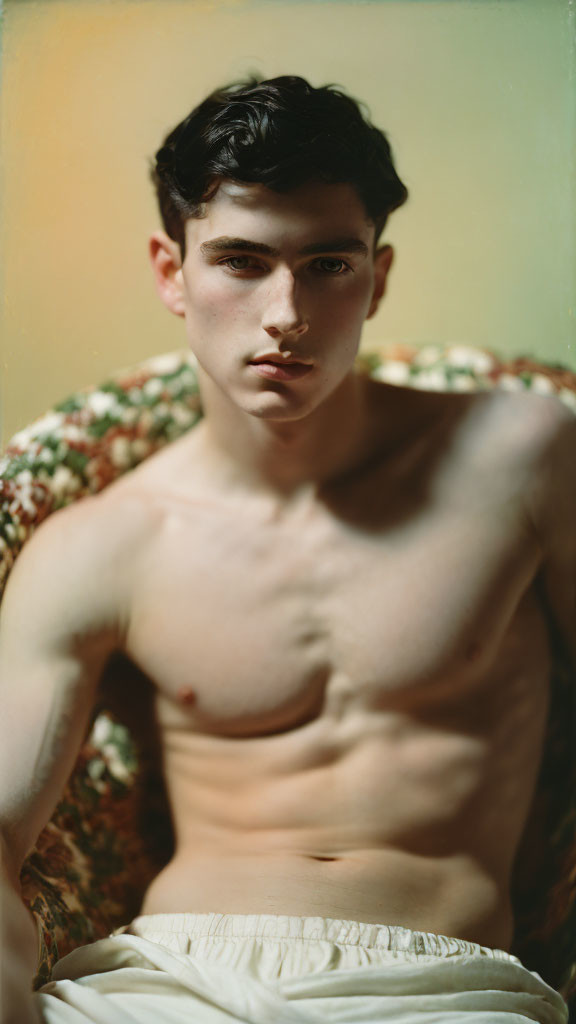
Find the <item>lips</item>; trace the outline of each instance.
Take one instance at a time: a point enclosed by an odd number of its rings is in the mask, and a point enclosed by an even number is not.
[[[250,360],[250,366],[259,377],[267,377],[272,380],[283,381],[297,380],[312,370],[312,362],[301,362],[297,359],[286,359],[278,352],[265,352]]]
[[[260,376],[272,379],[286,381],[297,379],[307,374],[312,368],[312,364],[288,360],[280,362],[273,361],[271,358],[262,357],[256,360],[252,360],[249,365],[253,368],[254,372]]]

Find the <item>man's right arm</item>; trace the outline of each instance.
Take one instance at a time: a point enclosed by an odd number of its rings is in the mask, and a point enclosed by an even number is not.
[[[23,862],[54,809],[74,765],[89,724],[99,678],[110,653],[121,644],[125,617],[121,558],[113,557],[117,540],[101,504],[94,515],[95,499],[85,499],[80,508],[72,507],[51,517],[36,533],[21,552],[10,577],[0,611],[0,822],[2,947],[0,957],[3,962],[2,1022],[35,1020],[28,1000],[38,945],[29,916],[20,899],[19,874]],[[20,991],[21,977],[31,968],[26,992]]]

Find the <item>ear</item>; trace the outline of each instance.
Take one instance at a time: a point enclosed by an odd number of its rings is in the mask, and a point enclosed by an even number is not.
[[[374,259],[374,288],[369,309],[365,319],[369,319],[377,312],[381,300],[385,293],[388,273],[392,264],[394,257],[394,249],[389,245],[385,245],[377,249]]]
[[[164,305],[174,314],[181,317],[185,317],[184,290],[183,286],[181,254],[179,245],[163,231],[156,231],[149,240],[149,252],[157,291]]]

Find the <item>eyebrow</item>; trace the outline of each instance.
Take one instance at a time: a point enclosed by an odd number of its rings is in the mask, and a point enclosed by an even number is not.
[[[232,249],[239,251],[255,253],[277,257],[281,255],[280,251],[263,243],[237,237],[221,236],[200,244],[200,250],[202,254],[209,255]],[[298,255],[307,255],[330,252],[340,252],[353,253],[363,256],[367,256],[369,252],[368,246],[358,238],[347,236],[312,243],[299,250]]]

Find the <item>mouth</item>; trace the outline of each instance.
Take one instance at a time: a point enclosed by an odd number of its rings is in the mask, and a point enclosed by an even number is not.
[[[265,356],[251,361],[249,364],[258,375],[266,378],[285,381],[294,380],[304,376],[313,368],[311,363],[300,362],[295,360],[280,360],[276,361],[272,356],[267,357]]]

